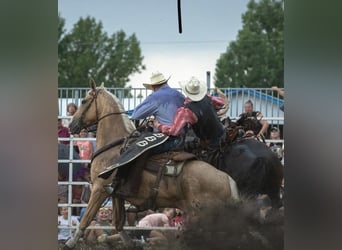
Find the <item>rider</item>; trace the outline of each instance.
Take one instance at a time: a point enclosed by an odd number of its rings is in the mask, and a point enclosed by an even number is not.
[[[154,124],[162,133],[169,135],[177,135],[187,124],[191,124],[196,135],[200,140],[202,145],[204,145],[209,149],[215,149],[219,147],[221,142],[224,141],[225,137],[224,128],[217,115],[216,110],[223,108],[226,103],[224,99],[220,97],[215,97],[207,94],[207,88],[204,82],[200,81],[195,77],[191,77],[190,81],[181,83],[182,90],[187,97],[183,106],[178,109],[172,125],[164,125],[157,119],[155,119]]]
[[[244,106],[245,112],[241,114],[240,113],[240,118],[238,119],[236,123],[243,126],[245,125],[244,120],[249,119],[255,123],[255,126],[251,127],[245,127],[246,136],[247,135],[256,135],[259,137],[264,137],[264,135],[267,130],[269,125],[267,121],[262,119],[263,116],[261,112],[257,111],[253,111],[253,103],[251,100],[247,100],[249,101],[246,101]]]
[[[170,87],[167,83],[170,77],[166,79],[163,74],[157,71],[153,73],[150,79],[152,83],[143,83],[144,87],[153,91],[141,104],[136,107],[131,117],[132,120],[139,120],[151,116],[153,116],[161,122],[161,124],[167,125],[172,124],[176,110],[184,103],[185,96],[179,91]],[[182,137],[178,136],[170,136],[165,142],[149,150],[149,153],[155,154],[165,152],[182,146],[184,141]],[[110,166],[100,173],[98,176],[107,179],[113,171],[118,167],[122,158],[127,157],[124,152],[117,161],[117,164]],[[133,175],[137,183],[142,171],[138,171],[138,169],[142,169],[141,164],[143,164],[144,160],[140,158],[134,169],[138,172]],[[145,157],[147,157],[148,153],[144,153]]]

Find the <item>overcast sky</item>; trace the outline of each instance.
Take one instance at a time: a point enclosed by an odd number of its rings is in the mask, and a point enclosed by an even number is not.
[[[206,71],[211,71],[211,83],[214,75],[216,62],[221,53],[225,52],[230,41],[235,40],[238,32],[242,27],[242,20],[241,16],[247,9],[248,0],[181,0],[182,22],[183,33],[179,33],[178,26],[177,0],[75,0],[58,0],[58,8],[61,15],[65,20],[67,31],[71,30],[74,24],[82,17],[90,16],[102,22],[105,31],[110,35],[122,29],[128,36],[135,33],[142,49],[143,63],[147,68],[141,73],[132,75],[129,84],[135,87],[143,87],[142,82],[148,82],[152,72],[157,70],[161,72],[167,77],[171,75],[169,83],[172,87],[178,87],[178,82],[189,79],[193,75],[206,82]]]

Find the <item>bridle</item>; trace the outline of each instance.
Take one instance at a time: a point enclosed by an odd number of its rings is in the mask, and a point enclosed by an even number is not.
[[[99,122],[100,121],[105,118],[114,115],[120,115],[126,113],[126,111],[118,112],[111,112],[100,117],[99,116],[98,108],[97,104],[97,100],[98,92],[102,89],[97,89],[99,90],[95,90],[89,93],[93,98],[85,108],[84,111],[81,116],[81,120],[83,120],[84,117],[87,110],[89,109],[93,102],[95,102],[96,121],[92,124],[89,126],[92,126],[98,124]],[[91,162],[91,164],[95,157],[111,148],[123,143],[125,139],[124,137],[123,137],[107,145],[106,145],[99,149],[95,151],[92,157]]]
[[[99,121],[109,116],[116,115],[120,115],[126,113],[126,111],[116,112],[111,112],[102,116],[103,117],[99,117],[99,115],[97,101],[98,92],[102,90],[100,89],[93,91],[90,93],[89,94],[93,97],[92,99],[85,109],[81,116],[81,119],[82,121],[86,112],[90,107],[93,102],[95,101],[95,108],[96,116],[96,120],[93,124],[89,125],[92,126],[98,124]]]

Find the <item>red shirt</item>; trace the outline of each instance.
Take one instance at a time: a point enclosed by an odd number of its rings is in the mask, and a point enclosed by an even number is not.
[[[195,124],[198,120],[197,116],[188,108],[184,107],[181,107],[177,109],[173,123],[174,124],[168,125],[159,125],[158,127],[159,131],[165,134],[170,135],[177,136],[185,125],[188,124]],[[212,104],[215,110],[217,110],[221,108],[225,105],[224,99],[220,97],[216,97],[208,95],[211,98]],[[191,102],[190,98],[186,98],[185,103],[185,104]]]
[[[58,128],[58,137],[61,138],[68,138],[70,137],[69,130],[67,127],[62,126],[59,130]],[[69,144],[69,141],[60,141],[60,143],[67,144]]]

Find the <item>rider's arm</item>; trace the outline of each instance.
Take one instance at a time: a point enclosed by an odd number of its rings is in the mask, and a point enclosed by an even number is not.
[[[209,97],[211,98],[212,104],[215,110],[217,110],[223,108],[225,105],[226,104],[224,99],[220,97],[210,96]]]
[[[146,100],[135,108],[131,117],[131,119],[136,120],[144,119],[145,118],[154,114],[158,111],[158,109],[157,105],[154,104],[154,102],[145,102],[147,99]]]
[[[262,127],[259,132],[258,135],[262,134],[263,136],[267,130],[269,126],[269,122],[268,124],[267,120],[263,120],[262,118],[263,116],[261,112],[258,112],[257,114],[257,118],[260,119],[259,121],[262,126]]]
[[[189,109],[184,107],[180,107],[177,111],[172,125],[164,125],[158,124],[157,126],[159,130],[160,131],[165,134],[170,135],[177,136],[184,126],[188,123],[192,124],[196,123],[198,119],[194,113]]]

